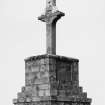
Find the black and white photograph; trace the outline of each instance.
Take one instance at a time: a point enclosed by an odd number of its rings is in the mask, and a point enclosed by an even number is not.
[[[1,70],[0,77],[0,95],[1,105],[104,105],[105,103],[105,65],[105,4],[105,0],[0,0],[0,66]]]

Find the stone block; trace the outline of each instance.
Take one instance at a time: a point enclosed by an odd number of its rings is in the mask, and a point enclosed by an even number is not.
[[[19,103],[18,102],[18,100],[17,99],[13,99],[13,104]]]
[[[49,80],[51,84],[56,82],[56,75],[51,75],[49,78]]]
[[[51,90],[55,90],[58,89],[58,85],[56,81],[54,81],[50,83],[50,88]]]
[[[50,68],[49,70],[50,66],[51,65],[46,64],[45,66],[45,70],[49,72]]]
[[[45,58],[45,64],[49,64],[49,58]]]
[[[72,95],[78,95],[79,94],[78,89],[79,88],[74,88],[72,91]]]
[[[50,96],[51,94],[50,95],[50,90],[48,89],[46,90],[45,91],[45,96]]]
[[[56,60],[52,58],[49,59],[49,64],[54,64],[55,65],[56,64]]]
[[[82,94],[81,96],[84,98],[87,98],[87,93],[85,92],[83,93]]]
[[[40,60],[35,60],[35,65],[39,66],[40,64]]]
[[[41,65],[40,67],[40,71],[44,71],[43,72],[46,70],[46,66],[45,65]]]
[[[80,95],[83,91],[83,88],[81,87],[79,87],[79,93]]]
[[[25,91],[32,91],[32,87],[30,86],[26,86],[25,89]]]
[[[57,96],[57,90],[50,90],[51,97],[52,96]]]
[[[18,98],[24,98],[25,97],[25,93],[21,92],[17,94]]]
[[[24,98],[20,98],[19,97],[18,102],[21,103],[25,102],[25,99]]]
[[[65,92],[66,96],[70,96],[71,94],[71,90],[66,90],[66,94]]]
[[[51,105],[49,104],[45,104],[49,102],[50,102],[51,98],[50,96],[45,96],[43,97],[44,96],[40,97],[40,98],[42,102],[42,104],[40,105]]]
[[[42,58],[41,60],[40,58],[40,63],[41,65],[46,63],[44,58]]]
[[[40,71],[40,76],[41,78],[45,77],[49,77],[49,72],[47,71]]]
[[[34,72],[39,72],[40,71],[40,67],[39,66],[35,66],[35,65],[31,67],[31,71]]]
[[[25,86],[21,88],[21,91],[24,92],[25,90]]]
[[[50,64],[49,67],[49,71],[50,73],[55,72],[56,72],[56,65],[54,64]]]
[[[28,102],[28,103],[32,101],[31,97],[27,97],[29,98],[26,98],[26,102]]]
[[[50,85],[48,84],[40,84],[42,85],[38,85],[39,89],[43,90],[42,89],[48,90],[46,89],[50,89]]]
[[[38,93],[39,96],[45,96],[45,90],[39,90]]]
[[[65,90],[58,90],[58,95],[61,96],[65,96],[66,93]]]
[[[32,102],[35,102],[40,101],[40,97],[32,97]]]
[[[37,97],[38,95],[38,91],[34,91],[32,94],[32,97]]]
[[[36,87],[38,86],[34,86],[32,90],[32,97],[34,97],[38,96],[38,92],[39,88]]]

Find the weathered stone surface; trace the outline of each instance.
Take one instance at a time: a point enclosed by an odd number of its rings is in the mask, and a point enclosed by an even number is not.
[[[42,84],[38,85],[39,89],[42,90],[45,89],[43,90],[50,89],[50,85],[48,84]]]
[[[45,90],[39,90],[39,96],[45,96]]]
[[[50,89],[46,89],[45,92],[45,96],[51,96]]]
[[[18,93],[17,97],[18,95],[18,98],[24,98],[25,97],[25,93],[23,92],[19,92],[21,93]]]

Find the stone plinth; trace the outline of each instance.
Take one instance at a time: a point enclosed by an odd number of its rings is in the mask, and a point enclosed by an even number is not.
[[[63,105],[61,104],[70,105],[90,105],[91,101],[91,99],[87,98],[87,93],[83,92],[82,86],[81,88],[79,85],[78,66],[78,64],[79,60],[77,59],[64,57],[64,56],[51,55],[45,54],[47,55],[42,55],[30,57],[26,59],[25,60],[25,86],[23,87],[22,88],[20,93],[18,93],[17,98],[18,99],[14,99],[13,102],[16,105],[52,105]]]

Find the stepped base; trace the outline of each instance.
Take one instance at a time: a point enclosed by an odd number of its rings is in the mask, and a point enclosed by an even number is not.
[[[49,55],[48,54],[44,55],[34,56],[26,59],[25,62],[25,87],[22,87],[21,92],[17,94],[17,99],[14,99],[13,102],[16,105],[46,105],[44,104],[51,105],[63,105],[61,104],[70,105],[90,105],[91,103],[91,99],[89,98],[87,98],[87,93],[83,92],[83,91],[82,87],[79,86],[78,65],[79,60],[78,59],[63,57],[65,56]]]

